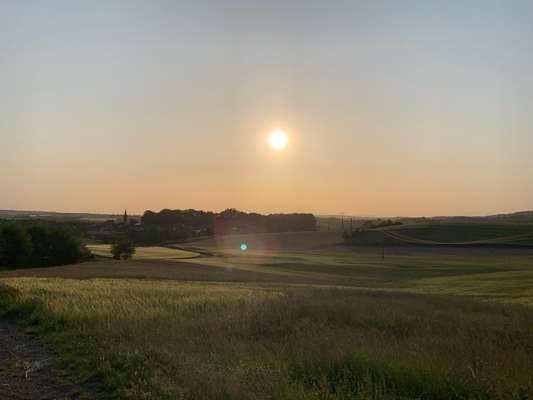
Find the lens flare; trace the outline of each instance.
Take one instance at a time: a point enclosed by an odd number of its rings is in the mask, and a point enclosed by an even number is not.
[[[242,251],[246,251],[248,249],[248,245],[246,243],[242,243],[241,245],[240,243],[240,250]]]

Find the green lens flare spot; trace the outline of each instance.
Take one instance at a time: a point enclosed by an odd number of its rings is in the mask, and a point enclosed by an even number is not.
[[[246,243],[242,243],[241,245],[240,243],[240,250],[242,251],[246,251],[248,249],[248,245]]]

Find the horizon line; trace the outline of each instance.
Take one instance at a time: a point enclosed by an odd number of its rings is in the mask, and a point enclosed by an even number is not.
[[[503,215],[508,215],[527,212],[533,212],[533,208],[529,210],[525,210],[503,211],[485,214],[445,214],[423,215],[369,215],[346,213],[330,213],[298,212],[274,212],[264,213],[265,215],[270,214],[289,214],[308,213],[318,217],[357,218],[363,218],[367,219],[378,218],[390,218],[394,219],[409,218],[442,218],[447,217],[462,218],[479,218]],[[115,212],[74,211],[27,209],[22,209],[0,208],[0,212],[38,213],[63,214],[76,214],[99,215],[119,216],[123,215],[123,211]],[[159,212],[166,209],[171,210],[196,210],[216,213],[233,208],[239,211],[247,213],[252,213],[256,212],[260,214],[262,212],[255,211],[243,210],[233,207],[222,208],[222,211],[203,210],[191,208],[162,208],[158,211],[153,212]],[[147,211],[154,211],[148,208],[143,213],[127,213],[131,216],[142,216]]]

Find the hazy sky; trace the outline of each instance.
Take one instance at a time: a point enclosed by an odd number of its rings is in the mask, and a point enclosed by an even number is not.
[[[363,215],[413,215],[480,214],[533,208],[533,1],[332,1],[251,1],[147,1],[58,1],[0,0],[0,208],[108,212],[156,210],[163,208],[191,208],[215,210],[233,207],[248,211],[336,213]],[[273,152],[266,144],[267,134],[277,127],[290,134],[290,146],[282,153]]]

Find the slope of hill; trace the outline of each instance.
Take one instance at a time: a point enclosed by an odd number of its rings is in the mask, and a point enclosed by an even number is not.
[[[35,219],[55,221],[79,221],[81,220],[98,222],[99,221],[113,220],[121,218],[123,215],[113,214],[78,213],[57,212],[30,210],[0,210],[0,219],[12,220],[29,219]],[[133,218],[133,215],[129,216]]]
[[[533,246],[533,224],[529,223],[477,222],[439,222],[432,221],[425,223],[412,224],[354,232],[352,236],[346,242],[355,245],[380,245],[384,243],[398,245],[440,245],[483,246]]]
[[[533,222],[533,211],[523,211],[521,212],[517,212],[509,214],[501,214],[489,216],[486,218],[489,219],[498,220],[503,221],[503,220],[511,222]]]
[[[340,243],[342,239],[339,232],[295,232],[273,233],[247,234],[240,234],[216,236],[179,244],[185,246],[189,245],[206,249],[226,251],[239,250],[242,244],[246,244],[246,250],[253,251],[295,251],[314,250]]]

